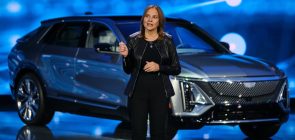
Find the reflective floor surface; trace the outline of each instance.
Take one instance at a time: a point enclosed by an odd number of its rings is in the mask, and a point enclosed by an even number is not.
[[[22,123],[14,109],[7,108],[7,105],[3,105],[0,101],[0,139],[7,140],[75,140],[102,140],[100,139],[107,140],[121,140],[130,139],[131,133],[129,129],[124,128],[124,126],[120,121],[104,119],[100,118],[90,117],[75,115],[66,113],[56,112],[54,117],[52,121],[45,127],[41,127],[27,126]],[[202,128],[197,130],[179,130],[175,136],[174,140],[217,139],[234,139],[239,140],[248,139],[240,130],[238,126],[206,126]],[[295,139],[295,114],[292,113],[290,116],[289,121],[283,125],[277,134],[270,139],[277,140]]]

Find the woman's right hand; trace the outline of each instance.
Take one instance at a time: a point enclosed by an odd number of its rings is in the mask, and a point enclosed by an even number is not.
[[[128,49],[125,43],[121,41],[119,44],[119,52],[123,57],[127,57],[128,53]]]

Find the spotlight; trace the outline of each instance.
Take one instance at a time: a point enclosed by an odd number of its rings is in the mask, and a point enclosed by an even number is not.
[[[236,7],[240,5],[242,1],[243,0],[225,0],[228,5],[232,7]]]
[[[7,10],[12,13],[16,13],[20,11],[21,9],[21,5],[17,2],[11,2],[7,4],[6,7]]]
[[[243,55],[246,51],[246,44],[244,38],[240,35],[236,33],[229,33],[225,35],[221,38],[222,43],[223,42],[225,42],[229,43],[230,47],[230,51],[234,53]]]

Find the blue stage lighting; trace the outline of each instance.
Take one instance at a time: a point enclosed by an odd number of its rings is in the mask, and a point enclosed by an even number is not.
[[[1,45],[4,47],[1,47],[0,52],[1,53],[8,53],[11,49],[16,43],[17,39],[18,39],[29,31],[25,30],[13,29],[15,30],[11,30],[6,32],[2,32],[2,34],[0,34],[0,38],[2,38],[2,42],[3,41]]]
[[[7,69],[6,63],[2,63],[1,61],[0,67],[0,71],[8,70]],[[2,59],[1,56],[0,58]]]
[[[225,2],[225,0],[210,0],[212,1],[208,1],[195,4],[191,4],[183,6],[180,6],[176,8],[172,8],[167,11],[164,12],[168,15],[179,13],[180,13],[190,10],[200,7],[201,7],[214,4],[222,2]]]
[[[14,46],[15,45],[17,40],[21,37],[19,34],[15,34],[11,36],[10,36],[9,40],[10,44],[10,46]]]
[[[289,88],[291,89],[295,88],[295,79],[291,79],[290,77],[289,82]]]
[[[0,79],[0,87],[1,91],[0,89],[0,95],[4,94],[2,95],[9,93],[10,91],[9,84],[8,83],[10,82],[6,81],[5,81],[1,79]]]
[[[282,63],[278,63],[276,66],[281,69],[284,70],[286,70],[288,67],[288,63],[284,62],[280,62]]]

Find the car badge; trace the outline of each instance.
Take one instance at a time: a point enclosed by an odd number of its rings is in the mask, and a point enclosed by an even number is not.
[[[256,83],[254,82],[247,82],[243,83],[244,87],[248,88],[252,88],[255,87]]]

